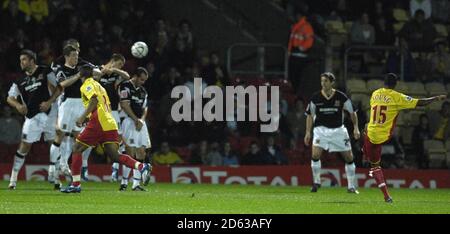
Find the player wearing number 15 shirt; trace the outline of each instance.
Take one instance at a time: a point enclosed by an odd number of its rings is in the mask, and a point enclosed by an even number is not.
[[[93,67],[85,64],[80,70],[80,74],[83,84],[80,89],[83,103],[85,110],[82,115],[78,117],[76,123],[80,128],[87,118],[89,118],[87,125],[76,138],[76,142],[73,148],[72,161],[72,173],[73,181],[70,186],[61,190],[61,192],[68,193],[77,193],[81,192],[80,180],[82,161],[82,152],[89,147],[97,146],[98,144],[102,144],[106,155],[114,162],[118,162],[130,168],[139,170],[142,176],[144,183],[149,183],[151,166],[146,163],[142,163],[135,160],[128,155],[118,153],[119,140],[118,128],[117,124],[111,113],[110,101],[106,91],[98,82],[100,71],[95,71],[95,77]]]
[[[385,74],[384,87],[376,90],[372,94],[370,101],[370,120],[367,126],[363,150],[366,157],[370,162],[371,166],[369,174],[370,177],[374,177],[376,183],[383,193],[385,201],[391,203],[392,199],[388,192],[383,173],[380,166],[381,154],[381,148],[382,144],[388,141],[391,137],[399,111],[406,109],[412,109],[417,107],[426,105],[434,101],[438,101],[446,99],[446,95],[441,95],[433,97],[421,99],[413,98],[394,90],[398,80],[398,78],[394,73]]]

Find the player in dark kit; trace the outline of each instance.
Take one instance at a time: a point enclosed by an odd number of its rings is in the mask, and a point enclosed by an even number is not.
[[[52,70],[48,67],[41,66],[36,64],[36,54],[30,50],[22,50],[20,54],[20,64],[21,68],[24,72],[24,76],[14,81],[8,93],[7,103],[17,109],[19,113],[25,116],[25,121],[22,130],[22,140],[18,150],[15,155],[13,166],[10,179],[9,188],[14,190],[16,187],[18,174],[23,165],[26,156],[30,150],[33,143],[39,141],[42,133],[49,131],[48,115],[53,103],[61,92],[61,88],[57,84],[55,76]]]
[[[309,146],[311,139],[311,130],[314,122],[311,168],[312,166],[313,182],[311,192],[316,192],[321,184],[320,174],[321,168],[321,164],[320,159],[325,149],[331,152],[339,152],[343,157],[346,163],[345,168],[348,184],[348,193],[357,193],[355,181],[355,166],[351,149],[351,144],[348,132],[343,124],[344,110],[349,111],[354,127],[354,135],[355,139],[359,139],[360,135],[357,116],[352,104],[345,94],[332,88],[335,78],[332,73],[327,72],[320,75],[322,90],[313,95],[306,111],[307,116],[306,125],[306,131],[304,139],[305,145]]]
[[[123,138],[125,142],[127,154],[133,157],[138,161],[143,162],[145,159],[146,153],[146,149],[150,148],[151,144],[147,126],[145,121],[147,114],[147,102],[148,94],[143,86],[148,78],[148,73],[146,69],[142,67],[138,67],[131,80],[123,82],[120,86],[120,105],[127,116],[124,120],[122,124]],[[141,176],[139,170],[133,170],[133,181],[132,190],[137,191],[145,191],[145,189],[140,186]],[[122,191],[126,189],[128,183],[129,169],[124,167],[122,171],[123,172],[123,176],[120,189]]]

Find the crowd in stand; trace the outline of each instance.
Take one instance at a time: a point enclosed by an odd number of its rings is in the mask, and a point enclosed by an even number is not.
[[[271,134],[260,134],[258,122],[202,122],[190,121],[174,122],[170,116],[171,104],[175,101],[169,97],[172,88],[178,85],[192,85],[193,77],[202,77],[206,85],[250,84],[247,80],[229,77],[217,52],[203,50],[202,45],[196,44],[196,36],[192,32],[193,25],[187,20],[172,23],[161,14],[156,0],[112,1],[94,1],[38,0],[34,1],[4,0],[1,7],[0,58],[4,62],[0,64],[0,89],[2,114],[0,118],[0,142],[4,144],[17,144],[20,140],[21,117],[5,103],[7,92],[12,80],[20,76],[18,56],[21,49],[28,48],[37,52],[39,63],[48,65],[60,55],[62,42],[68,38],[75,38],[80,41],[82,58],[95,64],[103,64],[112,53],[122,53],[128,58],[124,69],[131,71],[138,66],[145,66],[149,72],[149,79],[145,85],[149,95],[150,111],[148,122],[153,148],[148,156],[156,165],[199,164],[219,166],[236,165],[268,165],[309,164],[310,149],[304,147],[303,142],[305,127],[305,101],[288,83],[283,90],[280,111],[279,130]],[[374,1],[372,6],[368,7],[360,1],[339,0],[317,1],[287,1],[278,1],[286,10],[286,14],[294,20],[295,9],[303,8],[317,36],[325,38],[329,36],[325,26],[326,21],[353,21],[348,37],[351,44],[398,46],[405,55],[405,81],[429,81],[450,82],[450,57],[447,47],[448,38],[439,38],[433,23],[448,24],[448,11],[450,4],[446,0],[420,1]],[[413,142],[440,137],[445,141],[448,136],[448,124],[432,129],[429,123],[448,122],[449,111],[443,109],[439,115],[421,115],[420,124],[414,129]],[[401,160],[405,151],[399,138],[393,138],[385,150],[389,167],[427,167],[427,160],[424,154],[424,149],[417,145],[417,162],[408,166]],[[374,60],[385,61],[386,71],[399,73],[399,56],[395,52],[382,58],[377,53],[364,56],[359,72],[368,68],[364,66]],[[128,49],[136,41],[144,41],[149,43],[149,54],[143,59],[132,58]],[[392,11],[397,8],[407,10],[412,16],[397,33],[393,27],[396,21]],[[323,159],[324,166],[343,162],[333,156]],[[360,112],[361,127],[368,118],[365,112]],[[359,164],[363,164],[356,141],[355,150]],[[11,155],[1,155],[0,162]],[[412,55],[420,52],[419,56]]]

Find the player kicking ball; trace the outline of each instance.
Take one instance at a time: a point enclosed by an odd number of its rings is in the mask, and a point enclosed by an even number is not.
[[[313,185],[310,192],[317,192],[321,185],[321,180],[320,176],[321,170],[321,163],[320,159],[324,151],[327,150],[330,152],[339,152],[343,157],[346,163],[345,168],[348,184],[348,192],[358,194],[355,185],[355,166],[350,141],[349,134],[343,124],[343,110],[349,111],[353,124],[354,130],[353,134],[355,139],[359,139],[360,135],[357,116],[350,99],[343,93],[332,88],[335,80],[335,76],[331,72],[327,72],[320,75],[322,89],[320,92],[316,92],[312,97],[306,111],[307,116],[306,123],[306,131],[304,141],[306,146],[310,146],[311,136],[311,129],[314,123],[313,135],[312,156],[311,166],[313,177]]]
[[[381,152],[382,144],[388,141],[392,136],[393,129],[395,126],[395,122],[399,112],[404,109],[413,109],[417,106],[422,106],[427,105],[435,101],[445,100],[447,96],[445,95],[441,95],[428,98],[418,99],[407,96],[394,90],[398,80],[397,75],[390,73],[385,75],[384,84],[384,88],[377,89],[372,94],[370,101],[370,120],[367,126],[364,142],[363,151],[366,157],[370,162],[371,168],[369,172],[369,176],[374,178],[377,185],[384,194],[384,200],[389,203],[392,203],[393,201],[388,191],[381,167]]]
[[[118,126],[111,113],[110,102],[106,90],[102,87],[98,81],[93,78],[93,67],[89,65],[85,65],[80,68],[80,73],[83,84],[80,89],[83,103],[86,109],[82,115],[77,119],[76,124],[80,127],[89,116],[89,120],[85,127],[76,139],[76,142],[73,148],[71,169],[72,171],[73,182],[67,187],[60,190],[64,193],[77,193],[81,192],[81,186],[80,181],[81,177],[82,157],[82,152],[89,147],[94,147],[99,144],[103,145],[105,153],[113,162],[118,162],[130,168],[139,170],[142,176],[143,183],[148,183],[150,179],[151,165],[146,163],[141,163],[132,158],[128,155],[118,153],[119,143]],[[99,74],[96,74],[96,79],[100,78]]]

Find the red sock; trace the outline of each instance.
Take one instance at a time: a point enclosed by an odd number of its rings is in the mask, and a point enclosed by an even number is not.
[[[137,161],[128,155],[124,154],[120,154],[119,157],[119,163],[123,164],[132,169],[136,169],[135,166],[137,162],[139,164],[137,169],[140,170],[143,168],[144,164]]]
[[[390,196],[388,192],[387,186],[385,182],[384,176],[381,168],[380,167],[376,167],[371,169],[372,174],[375,179],[376,182],[381,191],[383,192],[385,200],[386,199],[390,197]]]
[[[72,156],[72,162],[71,167],[73,180],[72,185],[75,186],[79,186],[80,184],[80,180],[82,161],[82,154],[80,153],[73,153]]]

